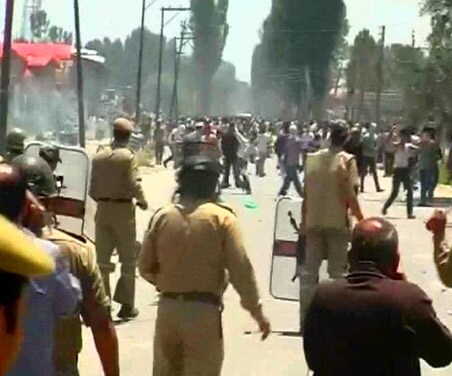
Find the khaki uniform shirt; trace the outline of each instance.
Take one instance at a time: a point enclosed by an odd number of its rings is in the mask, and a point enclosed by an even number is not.
[[[145,202],[145,200],[138,169],[138,162],[134,153],[125,146],[119,145],[113,143],[111,146],[104,148],[97,153],[92,162],[92,168],[90,190],[90,196],[96,201],[100,199],[121,200],[135,199],[139,202]]]
[[[231,283],[240,296],[242,306],[249,311],[255,311],[259,304],[259,294],[253,268],[246,253],[236,215],[228,208],[216,203],[201,203],[190,208],[179,205],[169,205],[159,210],[151,220],[150,226],[144,240],[143,249],[139,262],[139,272],[146,280],[155,285],[158,291],[163,292],[181,293],[186,292],[209,292],[221,297],[227,285],[227,271]]]
[[[306,218],[306,226],[308,230],[329,230],[343,232],[348,232],[350,229],[350,224],[349,211],[347,205],[347,200],[355,194],[354,187],[356,186],[358,178],[358,173],[355,159],[352,155],[342,151],[336,151],[329,149],[325,149],[315,153],[308,154],[305,173],[305,186],[307,207]]]
[[[101,310],[102,314],[110,315],[110,302],[108,297],[105,292],[103,281],[96,261],[95,252],[93,247],[65,233],[55,229],[44,229],[43,238],[52,242],[60,246],[64,255],[69,262],[71,273],[80,280],[82,292],[82,300],[81,315],[85,324],[89,326],[93,316]],[[54,347],[55,351],[54,357],[57,365],[67,365],[66,359],[72,359],[81,351],[82,347],[81,320],[79,316],[60,320],[56,325],[55,341]]]

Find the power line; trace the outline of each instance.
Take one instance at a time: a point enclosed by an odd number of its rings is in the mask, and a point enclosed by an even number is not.
[[[146,12],[155,2],[156,4],[157,0],[155,0],[150,3],[151,4],[146,5],[145,10]]]
[[[170,18],[164,25],[164,27],[165,27],[171,23],[176,17],[180,15],[181,11],[178,11],[175,15]]]

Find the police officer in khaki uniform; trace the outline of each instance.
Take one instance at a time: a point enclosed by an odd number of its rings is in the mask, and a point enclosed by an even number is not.
[[[31,239],[27,237],[15,226],[5,219],[4,217],[0,216],[0,350],[0,376],[4,376],[16,358],[23,338],[23,332],[21,326],[21,320],[26,309],[23,293],[29,281],[29,277],[39,277],[51,274],[54,270],[55,266],[52,258],[37,246]]]
[[[96,262],[95,251],[83,238],[77,238],[46,224],[44,216],[45,212],[43,207],[41,220],[37,220],[34,226],[42,238],[50,241],[59,246],[69,263],[71,273],[80,280],[82,292],[81,317],[84,323],[91,328],[105,375],[110,376],[119,376],[118,345],[116,331],[110,313],[110,301],[105,291],[101,274]],[[54,376],[71,376],[78,375],[77,359],[82,347],[81,319],[79,315],[59,321],[56,327],[54,349],[55,372]],[[50,214],[58,201],[54,200],[55,187],[51,168],[40,158],[23,155],[14,159],[12,163],[25,177],[32,193],[38,198]]]
[[[24,131],[18,128],[14,128],[7,134],[6,139],[6,154],[5,159],[8,164],[16,157],[24,153],[26,135]]]
[[[96,225],[95,233],[97,257],[107,293],[110,297],[110,287],[109,274],[115,269],[110,262],[114,249],[118,251],[121,268],[121,275],[113,299],[122,305],[121,309],[118,313],[118,317],[124,319],[131,319],[139,314],[134,304],[135,290],[136,249],[136,233],[135,204],[144,211],[148,208],[141,185],[141,179],[139,178],[137,158],[133,152],[127,148],[134,125],[126,119],[120,118],[113,123],[113,135],[114,139],[111,145],[99,151],[92,161],[92,168],[90,190],[90,196],[97,202]]]
[[[346,272],[347,264],[347,253],[351,232],[351,214],[359,221],[363,220],[363,216],[356,192],[356,186],[358,179],[358,173],[355,157],[345,152],[343,147],[348,137],[348,130],[346,124],[338,121],[331,124],[331,147],[308,155],[305,166],[305,192],[303,206],[301,231],[306,235],[306,260],[299,270],[300,282],[300,332],[303,333],[306,312],[313,297],[319,274],[319,269],[323,260],[328,259],[328,271],[330,279],[338,279],[343,277]]]
[[[179,187],[173,203],[157,211],[151,220],[139,262],[139,270],[142,277],[155,286],[161,294],[157,318],[154,343],[154,376],[180,376],[184,375],[209,376],[221,375],[224,352],[221,314],[222,310],[222,296],[227,285],[227,273],[231,283],[240,296],[242,307],[248,311],[258,324],[264,340],[270,333],[270,325],[263,312],[253,268],[247,256],[236,216],[230,208],[218,202],[216,191],[219,174],[218,162],[205,156],[184,157],[184,163],[178,177]]]

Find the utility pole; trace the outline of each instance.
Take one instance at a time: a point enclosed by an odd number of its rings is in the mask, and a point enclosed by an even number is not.
[[[156,98],[155,113],[156,118],[158,119],[160,115],[161,99],[161,81],[162,77],[163,59],[164,40],[165,12],[168,11],[176,11],[180,12],[185,11],[189,11],[192,9],[187,7],[181,8],[175,8],[167,7],[169,8],[161,7],[161,29],[160,36],[159,57],[158,70]]]
[[[142,0],[142,9],[141,20],[140,39],[139,51],[138,62],[137,84],[136,93],[136,101],[135,120],[138,124],[140,122],[141,110],[140,106],[141,104],[141,93],[142,73],[144,41],[145,16],[146,10],[146,0]]]
[[[180,47],[178,48],[177,42],[177,38],[174,39],[174,54],[175,52],[174,61],[174,81],[172,94],[170,108],[170,117],[173,118],[177,118],[177,110],[176,110],[178,98],[177,90],[178,80],[179,67],[180,57],[182,47],[183,39],[184,34],[181,31],[181,36]]]
[[[380,127],[381,117],[381,96],[383,84],[383,72],[384,56],[385,42],[386,26],[382,26],[381,33],[380,50],[380,54],[378,62],[377,71],[377,84],[376,101],[375,116],[375,120],[378,128]]]
[[[412,31],[412,48],[414,49],[416,45],[416,36],[414,28]]]
[[[160,115],[161,89],[161,81],[163,61],[163,55],[164,33],[164,24],[165,12],[165,8],[161,7],[161,29],[160,34],[159,57],[158,68],[157,87],[155,113],[156,120],[159,119]]]
[[[74,13],[75,23],[76,45],[76,60],[77,80],[78,102],[79,129],[79,142],[81,147],[84,148],[86,144],[85,141],[85,121],[83,85],[83,72],[82,63],[81,48],[82,50],[81,43],[80,21],[79,6],[79,0],[74,0]]]
[[[14,5],[14,0],[6,0],[5,17],[5,22],[3,46],[3,54],[1,68],[0,98],[0,153],[4,155],[6,148],[6,139],[7,132],[8,110],[9,90],[10,78],[10,67],[11,55],[12,33],[13,15]]]
[[[180,64],[183,53],[183,48],[188,40],[194,40],[193,36],[187,35],[186,29],[187,27],[186,23],[182,23],[182,27],[181,34],[180,38],[175,38],[175,43],[174,47],[175,49],[174,72],[174,80],[173,89],[170,108],[170,117],[177,118],[179,114],[178,107],[178,83],[180,71]],[[179,48],[177,44],[178,39],[179,41]]]

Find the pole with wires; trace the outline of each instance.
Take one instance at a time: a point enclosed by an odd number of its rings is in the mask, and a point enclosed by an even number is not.
[[[8,121],[8,106],[9,96],[10,74],[11,53],[12,43],[12,30],[13,20],[14,0],[7,0],[5,12],[5,22],[3,46],[3,54],[1,66],[0,100],[0,153],[4,155],[6,148],[7,123]]]
[[[160,33],[159,56],[158,68],[157,87],[155,113],[156,119],[159,119],[160,115],[161,88],[161,80],[163,64],[163,55],[164,33],[164,26],[165,8],[161,8],[161,29]]]
[[[163,60],[164,38],[165,16],[165,11],[177,11],[175,12],[190,11],[192,8],[166,8],[162,7],[161,10],[161,30],[160,35],[159,58],[158,68],[157,85],[156,100],[155,109],[155,115],[157,119],[160,117],[161,97],[161,85],[163,65]]]
[[[178,82],[180,70],[180,64],[182,55],[182,51],[186,41],[186,23],[182,23],[182,27],[181,34],[179,41],[179,49],[177,45],[178,38],[175,38],[175,45],[174,76],[174,80],[173,89],[170,108],[170,117],[174,118],[178,118]]]
[[[138,124],[140,122],[141,100],[141,95],[142,73],[144,41],[145,16],[146,10],[146,0],[142,0],[141,26],[140,33],[140,41],[139,48],[138,65],[137,80],[136,97],[136,101],[135,120]]]
[[[79,143],[82,148],[86,147],[85,146],[85,122],[84,115],[85,117],[84,104],[83,79],[82,57],[81,54],[81,40],[80,23],[79,4],[79,0],[74,0],[74,13],[75,23],[76,45],[76,62],[77,80],[78,102],[79,131]]]
[[[383,83],[383,72],[384,56],[385,40],[386,30],[386,26],[382,26],[381,33],[380,50],[380,54],[378,62],[377,71],[377,83],[376,100],[375,117],[375,121],[378,127],[380,127],[381,117],[381,98]]]

